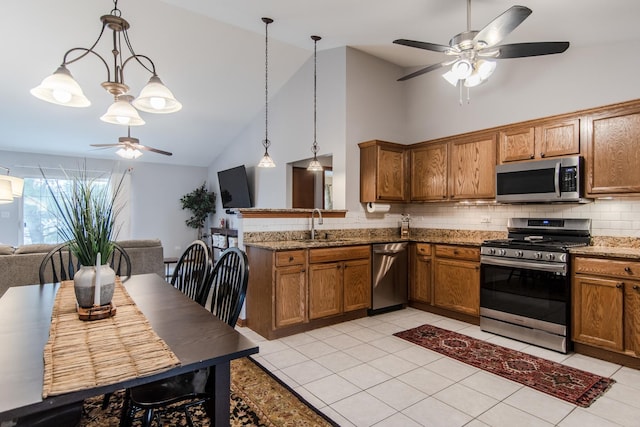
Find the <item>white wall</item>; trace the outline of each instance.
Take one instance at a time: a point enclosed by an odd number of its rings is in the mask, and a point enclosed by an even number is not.
[[[202,167],[177,166],[129,161],[119,162],[115,160],[93,159],[86,158],[87,170],[98,170],[108,172],[122,170],[132,166],[129,208],[131,217],[128,235],[119,235],[117,239],[144,239],[158,238],[162,241],[165,256],[178,256],[197,235],[197,231],[186,226],[185,221],[189,216],[188,211],[182,210],[179,200],[182,196],[199,186],[207,179],[207,169]],[[57,156],[27,153],[0,151],[0,164],[11,168],[11,174],[17,176],[41,177],[38,167],[49,168],[46,172],[62,167],[69,170],[79,168],[85,159],[77,157]],[[21,227],[20,222],[22,200],[9,204],[0,206],[0,242],[17,246],[20,242]],[[4,218],[4,212],[8,212],[9,218]]]

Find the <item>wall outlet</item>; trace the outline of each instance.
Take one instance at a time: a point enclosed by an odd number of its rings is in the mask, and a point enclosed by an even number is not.
[[[481,219],[481,223],[491,223],[491,218],[488,216],[482,216]]]

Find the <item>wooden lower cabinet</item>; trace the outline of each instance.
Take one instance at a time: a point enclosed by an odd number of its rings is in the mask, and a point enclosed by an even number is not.
[[[309,318],[313,319],[340,314],[342,307],[342,295],[343,291],[342,278],[342,263],[334,262],[329,263],[311,264],[309,268]]]
[[[370,254],[371,250],[369,245],[334,248],[310,249],[309,254],[309,319],[315,319],[339,314],[359,309],[370,308],[371,297]]]
[[[411,246],[410,253],[409,295],[409,300],[411,301],[430,304],[432,299],[431,294],[432,288],[431,284],[432,266],[432,259],[431,244],[417,243]]]
[[[472,247],[441,245],[435,245],[433,292],[433,304],[438,307],[473,316],[479,316],[480,277],[479,254],[479,248]]]
[[[370,244],[355,246],[290,250],[280,251],[249,246],[247,248],[250,270],[246,301],[246,321],[248,327],[268,339],[273,339],[340,322],[366,316],[371,300]]]
[[[573,261],[572,294],[572,325],[573,329],[572,336],[574,342],[585,344],[635,357],[640,357],[640,286],[640,262],[591,257],[576,256]]]
[[[306,314],[306,291],[307,287],[306,274],[306,270],[304,265],[297,265],[295,266],[276,268],[275,273],[274,308],[275,312],[274,317],[276,328],[304,323],[307,319]]]

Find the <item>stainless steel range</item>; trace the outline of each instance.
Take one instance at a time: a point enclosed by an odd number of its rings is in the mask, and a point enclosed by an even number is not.
[[[481,269],[480,326],[482,330],[509,337],[564,353],[571,349],[570,332],[570,259],[568,251],[571,247],[589,245],[591,220],[584,219],[512,218],[508,222],[508,239],[484,241],[481,247]]]

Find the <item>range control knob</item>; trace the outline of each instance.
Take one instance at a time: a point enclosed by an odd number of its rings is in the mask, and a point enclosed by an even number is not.
[[[489,248],[488,252],[489,252],[490,255],[494,255],[496,253],[496,249],[494,248]]]
[[[517,255],[515,256],[521,258],[525,255],[524,254],[522,250],[517,250],[515,254]]]
[[[501,256],[505,256],[506,254],[506,250],[504,249],[500,249],[499,251],[499,255]]]
[[[534,254],[534,258],[536,259],[540,259],[542,258],[542,254],[541,252],[537,252]]]
[[[547,259],[551,261],[555,259],[555,255],[556,254],[550,253],[546,255]]]

